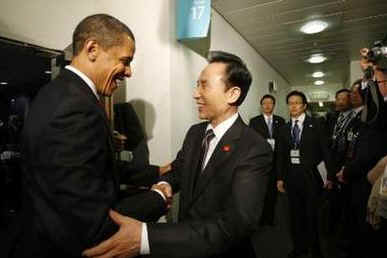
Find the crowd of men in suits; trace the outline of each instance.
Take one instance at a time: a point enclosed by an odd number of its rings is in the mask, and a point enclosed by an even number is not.
[[[73,60],[58,77],[40,90],[31,107],[22,133],[23,179],[23,200],[20,214],[10,231],[4,257],[20,258],[27,257],[134,257],[140,255],[149,255],[153,257],[257,257],[251,245],[251,236],[263,224],[272,225],[277,191],[288,194],[293,248],[288,257],[312,256],[321,257],[318,232],[318,210],[322,192],[331,190],[338,185],[343,189],[343,203],[348,204],[343,213],[359,212],[351,215],[351,223],[357,223],[356,233],[366,234],[364,210],[371,186],[365,184],[366,174],[386,152],[381,138],[384,123],[374,126],[360,120],[360,106],[356,108],[356,100],[364,103],[358,84],[352,86],[350,94],[354,110],[349,110],[350,105],[343,105],[329,121],[332,125],[331,136],[322,121],[306,114],[307,99],[304,93],[292,90],[286,97],[290,118],[288,123],[282,118],[273,114],[275,98],[266,94],[260,101],[263,114],[251,120],[248,127],[239,116],[238,109],[245,99],[252,81],[251,75],[244,61],[232,54],[213,50],[208,57],[208,64],[200,73],[193,96],[196,102],[199,116],[204,122],[191,126],[174,161],[164,167],[146,166],[149,180],[145,180],[149,190],[119,199],[119,184],[134,180],[127,164],[115,162],[111,129],[100,100],[102,96],[111,96],[118,85],[117,81],[131,76],[131,62],[135,53],[135,38],[131,30],[119,20],[107,14],[95,14],[87,17],[80,22],[73,33]],[[179,218],[177,223],[155,223],[170,206],[172,194],[180,192]],[[364,157],[363,139],[371,141],[373,146]],[[322,179],[318,167],[322,164],[328,172],[326,180]],[[338,153],[334,160],[330,152]],[[337,97],[348,93],[338,92]],[[360,239],[351,239],[354,244]]]

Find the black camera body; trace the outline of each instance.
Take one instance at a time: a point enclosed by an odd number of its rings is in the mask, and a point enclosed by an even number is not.
[[[367,59],[375,65],[377,65],[379,69],[386,70],[387,70],[387,38],[386,38],[382,41],[376,41],[374,44],[373,48],[370,49],[367,55]]]

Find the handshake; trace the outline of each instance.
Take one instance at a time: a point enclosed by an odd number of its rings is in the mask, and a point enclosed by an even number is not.
[[[114,210],[110,210],[109,215],[114,222],[119,226],[118,232],[108,239],[96,246],[86,250],[82,254],[82,256],[87,257],[101,258],[104,257],[113,257],[128,258],[137,256],[141,254],[147,254],[147,252],[144,253],[142,242],[144,240],[143,236],[146,225],[142,222],[133,218],[124,216]],[[158,184],[154,184],[150,189],[159,193],[166,202],[168,210],[172,204],[172,187],[166,182],[159,182]],[[171,167],[170,164],[160,168],[160,171],[169,171]]]

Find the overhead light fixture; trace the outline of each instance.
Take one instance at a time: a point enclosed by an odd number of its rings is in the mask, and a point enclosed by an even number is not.
[[[1,80],[0,85],[8,85],[8,82],[2,81]]]
[[[318,102],[319,106],[319,107],[323,107],[324,105],[322,101],[320,101]]]
[[[320,78],[324,76],[325,74],[323,72],[319,71],[318,72],[314,72],[312,75],[313,78]]]
[[[47,70],[43,73],[47,74],[51,74],[52,72],[49,70]]]
[[[314,84],[320,86],[318,85],[323,85],[325,82],[322,80],[318,80],[314,82]]]
[[[300,31],[306,34],[313,34],[321,32],[324,30],[328,27],[328,23],[320,20],[315,20],[307,23],[300,28]]]
[[[310,56],[306,61],[313,64],[320,63],[324,62],[327,58],[322,54],[314,54]]]

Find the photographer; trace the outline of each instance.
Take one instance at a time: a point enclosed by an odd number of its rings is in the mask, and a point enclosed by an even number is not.
[[[376,165],[379,160],[387,154],[387,130],[386,105],[385,101],[387,94],[387,38],[382,42],[377,42],[372,49],[363,49],[360,51],[361,55],[361,66],[364,72],[364,77],[361,85],[360,92],[364,100],[364,107],[361,114],[362,123],[358,131],[358,135],[356,139],[353,143],[353,147],[350,154],[352,158],[347,160],[342,171],[340,171],[338,179],[343,183],[347,183],[351,190],[350,210],[348,220],[351,225],[352,230],[351,235],[350,257],[377,257],[370,254],[374,251],[375,235],[370,225],[366,222],[366,218],[368,197],[371,191],[371,185],[367,180],[367,173]]]
[[[374,42],[374,47],[370,49],[364,48],[360,50],[361,59],[360,64],[364,74],[362,85],[362,89],[366,97],[366,112],[364,112],[363,120],[370,124],[373,124],[379,127],[379,129],[385,129],[387,122],[386,116],[387,114],[387,70],[387,36],[381,41]]]

